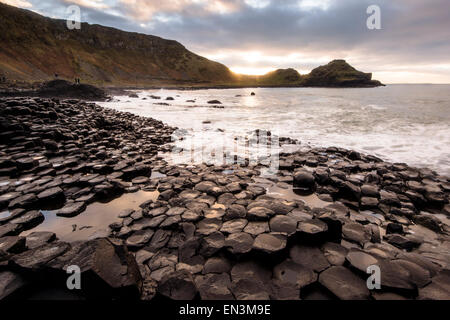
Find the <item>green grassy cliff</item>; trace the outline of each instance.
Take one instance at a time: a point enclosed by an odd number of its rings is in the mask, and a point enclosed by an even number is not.
[[[371,79],[371,74],[358,71],[342,60],[335,60],[326,65],[317,68],[307,75],[301,75],[294,69],[280,69],[261,76],[238,75],[233,73],[224,65],[207,59],[191,52],[178,42],[150,35],[127,32],[104,26],[81,23],[81,30],[69,30],[66,26],[66,21],[48,18],[26,10],[0,3],[0,77],[4,76],[9,80],[14,80],[15,86],[54,79],[55,74],[71,81],[76,78],[80,78],[82,82],[107,87],[119,86],[124,87],[173,86],[196,87],[273,86],[329,86],[333,87],[350,86],[376,86],[382,84]]]

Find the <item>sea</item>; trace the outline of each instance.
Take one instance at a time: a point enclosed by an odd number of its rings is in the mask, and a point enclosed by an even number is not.
[[[394,84],[375,88],[253,88],[185,90],[171,89],[133,90],[137,97],[123,96],[114,96],[110,102],[100,102],[102,106],[160,120],[179,129],[173,135],[172,161],[180,163],[196,163],[214,161],[220,164],[225,154],[235,158],[262,158],[268,154],[276,154],[288,147],[292,150],[313,147],[342,147],[373,155],[393,163],[406,163],[411,166],[430,168],[443,175],[450,176],[450,85],[426,84]],[[297,140],[295,145],[279,147],[282,136]]]

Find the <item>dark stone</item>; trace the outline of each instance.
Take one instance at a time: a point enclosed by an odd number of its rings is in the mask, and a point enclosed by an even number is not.
[[[268,208],[262,207],[253,207],[248,210],[247,215],[247,219],[251,221],[254,221],[267,220],[272,216],[276,213],[275,212]]]
[[[403,234],[403,226],[401,224],[397,223],[388,223],[388,225],[386,227],[386,233],[388,234],[392,234],[396,233],[399,234]]]
[[[444,270],[432,278],[432,282],[428,285],[423,288],[419,288],[419,294],[418,299],[425,300],[450,300],[450,270]]]
[[[234,279],[231,285],[231,290],[233,294],[237,300],[270,300],[269,290],[265,288],[265,287],[261,282],[251,278],[247,279],[240,279],[236,281]]]
[[[13,256],[9,262],[14,268],[29,270],[37,270],[43,267],[49,262],[54,259],[63,254],[70,249],[70,245],[66,243],[62,242],[53,242],[24,252],[20,254]]]
[[[235,220],[231,220],[224,222],[220,230],[222,232],[226,234],[231,234],[241,232],[244,228],[247,225],[248,221],[244,219],[233,219]]]
[[[64,270],[71,265],[76,265],[80,267],[83,292],[89,297],[99,299],[99,298],[110,299],[118,298],[125,299],[135,299],[139,297],[142,284],[142,280],[139,268],[133,255],[129,252],[125,246],[105,238],[100,238],[94,240],[72,244],[72,248],[61,255],[59,255],[49,263],[49,267],[59,270]],[[56,242],[36,249],[45,251],[45,248],[52,248],[46,246],[54,246],[59,243]]]
[[[30,229],[38,225],[43,221],[44,221],[44,215],[39,211],[30,211],[10,221],[11,224],[20,224],[23,229],[26,230]]]
[[[230,220],[234,219],[245,218],[247,214],[247,211],[245,207],[241,205],[237,204],[232,204],[227,208],[224,216],[223,217],[224,220]]]
[[[159,283],[158,288],[158,292],[164,296],[174,300],[190,300],[194,299],[197,294],[197,288],[191,274],[185,270],[173,272],[163,277]]]
[[[404,236],[396,234],[389,234],[384,237],[384,238],[387,242],[401,249],[411,250],[419,246],[422,243],[407,238]]]
[[[230,261],[223,257],[210,257],[205,263],[203,269],[203,274],[214,273],[229,273],[231,270],[231,266],[232,268]]]
[[[352,222],[348,222],[343,225],[342,230],[343,237],[348,240],[358,243],[361,245],[371,240],[371,233],[362,225],[358,223]]]
[[[264,233],[257,236],[254,241],[253,245],[253,249],[268,254],[273,254],[281,251],[286,248],[287,239],[285,235],[278,233]]]
[[[349,270],[342,266],[333,266],[322,272],[319,276],[319,282],[337,297],[342,300],[367,300],[369,297],[369,291],[367,288],[366,282],[357,276]]]
[[[25,243],[25,239],[24,237],[14,236],[8,236],[0,238],[0,251],[2,251],[8,253],[21,253],[21,252],[25,251],[26,247]]]
[[[54,187],[41,192],[37,196],[38,199],[42,202],[61,201],[65,199],[64,193],[62,189],[59,187]]]
[[[40,232],[33,232],[26,236],[26,245],[29,249],[33,249],[56,240],[56,234],[52,232],[47,232],[44,231]]]
[[[137,249],[141,248],[149,242],[152,237],[154,233],[154,231],[150,229],[145,229],[147,230],[142,230],[136,231],[129,237],[127,238],[126,243],[127,247],[131,249]]]
[[[348,250],[344,247],[339,244],[332,242],[328,242],[324,244],[323,244],[321,248],[322,251],[324,255],[328,261],[331,265],[343,265],[345,261],[347,254]]]
[[[310,242],[318,242],[325,241],[327,238],[328,225],[324,222],[318,219],[311,219],[299,222],[297,227],[298,235],[301,241]]]
[[[19,274],[13,272],[7,271],[1,271],[0,274],[0,301],[6,298],[15,292],[23,287],[27,284],[27,281]]]
[[[277,215],[270,219],[269,225],[271,232],[281,232],[289,234],[289,235],[295,233],[297,229],[297,221],[294,219],[288,216],[282,215]]]
[[[6,223],[8,224],[0,225],[0,238],[6,236],[12,236],[20,234],[20,233],[23,229],[22,225],[18,224],[10,223]]]
[[[439,219],[430,215],[415,215],[413,219],[415,223],[423,226],[431,230],[436,232],[441,233],[442,231],[441,223]]]
[[[86,209],[86,205],[85,202],[74,202],[68,204],[62,208],[57,211],[56,214],[57,216],[68,217],[72,217],[76,216],[82,212]]]
[[[299,171],[295,173],[294,174],[294,179],[293,184],[294,188],[299,190],[303,192],[311,193],[314,191],[315,187],[315,179],[314,175],[307,171]]]
[[[289,254],[291,259],[298,264],[302,265],[315,271],[320,272],[324,270],[330,266],[329,262],[319,248],[310,246],[299,245],[295,245],[290,249]]]
[[[207,257],[214,255],[215,253],[224,247],[225,243],[225,239],[224,235],[220,232],[216,231],[201,239],[200,255],[201,254]]]
[[[9,208],[11,209],[18,208],[26,208],[24,209],[35,208],[37,205],[39,200],[35,194],[30,193],[16,198],[12,200],[9,204]]]
[[[231,287],[231,283],[229,275],[225,273],[219,274],[209,274],[202,276],[198,276],[194,279],[202,300],[234,300],[233,296],[229,289]]]
[[[296,263],[290,260],[287,260],[274,267],[273,272],[273,277],[283,283],[289,283],[294,284],[297,289],[300,289],[315,282],[317,279],[317,274],[313,270],[302,265]]]
[[[250,252],[253,246],[253,242],[254,242],[253,238],[247,233],[243,232],[239,232],[237,233],[233,233],[228,236],[225,241],[224,246],[227,247],[230,252],[234,254],[242,254]]]
[[[364,273],[367,273],[367,268],[372,265],[378,265],[378,260],[371,255],[365,252],[358,250],[349,250],[351,251],[347,253],[346,259],[351,266],[360,271]]]

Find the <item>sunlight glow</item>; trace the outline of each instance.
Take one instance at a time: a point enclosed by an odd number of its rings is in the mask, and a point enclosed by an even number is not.
[[[239,74],[252,75],[263,75],[271,71],[277,70],[275,68],[265,67],[249,67],[241,66],[237,66],[235,67],[231,67],[230,70],[235,73]]]

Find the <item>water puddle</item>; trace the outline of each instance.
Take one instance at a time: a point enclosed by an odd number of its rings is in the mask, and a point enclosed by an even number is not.
[[[290,185],[287,189],[279,187],[274,183],[268,179],[260,178],[254,178],[256,185],[266,188],[266,194],[270,196],[284,200],[290,201],[297,200],[303,201],[305,204],[311,208],[323,208],[331,204],[330,202],[323,201],[314,193],[307,195],[300,194],[296,193],[294,189]]]
[[[133,193],[127,193],[106,203],[97,202],[87,206],[86,210],[75,217],[69,218],[57,216],[53,210],[42,211],[46,219],[38,226],[21,234],[23,236],[38,231],[50,231],[55,233],[59,240],[70,242],[73,241],[94,239],[100,237],[104,237],[108,236],[110,231],[108,226],[112,223],[121,221],[118,217],[119,213],[125,209],[138,209],[140,204],[151,199],[155,201],[159,194],[159,191],[148,192],[143,190]]]

